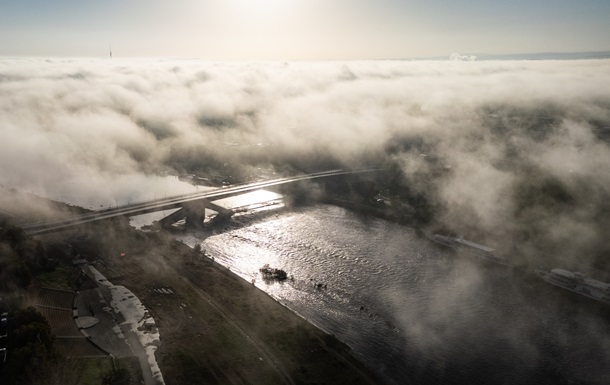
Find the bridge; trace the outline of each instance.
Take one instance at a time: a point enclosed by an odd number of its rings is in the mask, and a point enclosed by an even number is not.
[[[151,201],[136,203],[118,207],[113,207],[84,214],[65,219],[36,223],[27,224],[21,227],[29,234],[34,235],[59,231],[75,226],[120,216],[132,216],[178,208],[181,213],[170,214],[176,218],[187,216],[187,221],[200,214],[204,208],[209,208],[218,212],[220,216],[229,217],[233,214],[232,210],[216,205],[211,201],[235,196],[256,190],[284,185],[301,181],[320,179],[344,175],[377,171],[379,169],[355,170],[347,171],[339,169],[271,180],[220,188],[204,192],[198,192]]]

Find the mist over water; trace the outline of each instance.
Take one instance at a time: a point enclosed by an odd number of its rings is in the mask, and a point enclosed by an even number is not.
[[[607,324],[609,313],[592,301],[574,297],[528,273],[524,274],[499,265],[491,265],[444,249],[417,235],[413,229],[378,219],[364,218],[334,206],[320,205],[294,212],[285,212],[206,238],[202,245],[208,254],[248,281],[255,280],[257,286],[326,331],[333,334],[350,345],[357,356],[391,383],[434,384],[511,384],[524,383],[549,384],[606,384],[610,378],[610,329]],[[263,281],[258,270],[265,263],[283,269],[295,279],[280,283]],[[191,246],[199,242],[196,237],[188,236],[183,239]],[[318,282],[327,287],[316,288]]]

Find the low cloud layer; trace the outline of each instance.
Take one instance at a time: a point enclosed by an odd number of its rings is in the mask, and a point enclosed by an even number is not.
[[[159,175],[185,172],[246,178],[264,173],[395,163],[399,165],[412,188],[428,194],[437,208],[439,222],[472,233],[487,232],[508,245],[514,237],[555,242],[570,252],[602,250],[610,190],[610,88],[609,60],[503,62],[409,61],[226,63],[191,60],[158,60],[14,59],[0,59],[0,185],[79,203],[110,204],[153,198],[153,194],[185,193],[186,185],[166,183]]]

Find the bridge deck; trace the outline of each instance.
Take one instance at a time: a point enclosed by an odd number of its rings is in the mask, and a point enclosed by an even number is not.
[[[28,224],[22,227],[28,234],[33,235],[57,231],[70,227],[119,216],[132,216],[183,207],[191,202],[193,204],[198,201],[204,201],[214,210],[224,214],[226,209],[209,201],[237,196],[252,191],[301,181],[341,176],[342,175],[380,171],[377,169],[370,169],[354,171],[334,170],[274,180],[228,187],[200,193],[196,193],[167,198],[155,201],[136,203],[125,206],[96,211],[68,219],[38,223]]]

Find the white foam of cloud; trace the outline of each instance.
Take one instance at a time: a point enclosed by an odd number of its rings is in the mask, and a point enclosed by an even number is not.
[[[433,186],[445,219],[472,218],[488,230],[499,232],[520,224],[514,217],[514,187],[524,183],[530,169],[547,173],[566,185],[569,193],[594,202],[602,202],[610,187],[610,150],[599,134],[610,125],[610,88],[610,67],[607,60],[559,61],[497,61],[479,62],[441,61],[271,62],[224,63],[193,60],[159,60],[13,59],[0,59],[0,166],[0,184],[86,205],[110,205],[184,192],[184,184],[162,190],[160,174],[171,172],[210,172],[222,176],[242,171],[246,176],[258,167],[280,170],[287,167],[361,166],[373,159],[385,159],[389,148],[394,148],[390,159],[400,164],[413,187],[423,192]],[[442,178],[423,177],[431,170],[430,158],[448,167]],[[596,203],[582,209],[594,217]]]

